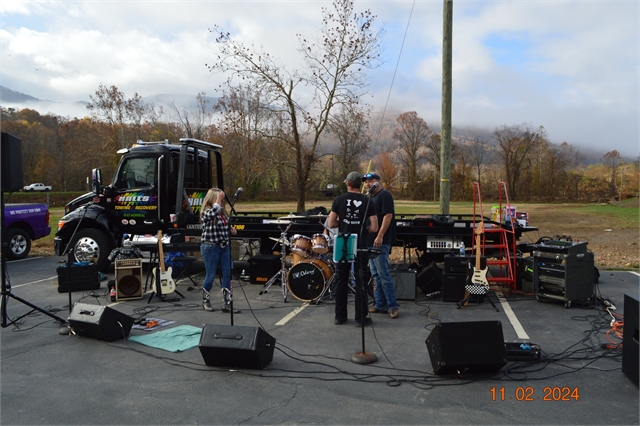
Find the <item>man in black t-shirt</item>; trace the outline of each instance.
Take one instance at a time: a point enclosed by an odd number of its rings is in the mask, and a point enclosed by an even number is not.
[[[375,206],[368,197],[360,193],[360,188],[362,184],[362,176],[357,172],[350,172],[344,182],[347,187],[347,192],[338,196],[334,199],[328,219],[328,227],[333,228],[338,228],[339,235],[352,234],[358,235],[358,248],[366,248],[367,233],[374,233],[378,231],[378,223]],[[335,316],[334,323],[340,325],[347,321],[348,282],[351,269],[351,263],[346,261],[338,261],[336,266],[337,272],[335,294],[336,292]],[[356,325],[360,326],[370,324],[372,318],[366,317],[368,313],[366,297],[366,292],[362,290],[362,283],[360,279],[360,268],[366,267],[368,259],[367,254],[357,254],[354,266],[354,272],[356,280],[355,317]]]
[[[399,308],[396,298],[394,285],[389,270],[389,256],[392,246],[395,241],[395,213],[393,196],[380,185],[380,176],[376,173],[366,173],[364,177],[366,189],[376,207],[379,226],[377,234],[370,234],[368,246],[381,250],[380,254],[369,262],[371,272],[376,284],[374,296],[375,305],[369,309],[369,313],[389,313],[390,317],[394,319],[399,317]]]

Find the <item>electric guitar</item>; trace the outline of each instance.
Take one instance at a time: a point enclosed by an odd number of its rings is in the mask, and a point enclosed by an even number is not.
[[[476,231],[476,261],[474,269],[470,279],[472,285],[485,287],[484,294],[489,291],[489,284],[487,278],[487,274],[488,268],[481,269],[480,237],[483,231],[483,223],[479,221],[479,225]]]
[[[475,232],[476,236],[476,261],[473,273],[468,276],[465,288],[465,296],[463,306],[467,305],[470,295],[484,295],[488,293],[490,289],[488,281],[486,277],[487,275],[488,268],[481,269],[481,252],[480,247],[481,241],[480,237],[483,232],[483,223],[480,222]]]
[[[159,267],[158,267],[153,270],[154,281],[156,284],[156,293],[159,295],[164,295],[172,293],[175,291],[175,283],[172,277],[172,269],[170,266],[167,271],[165,268],[162,238],[162,232],[160,229],[157,236],[158,244]]]

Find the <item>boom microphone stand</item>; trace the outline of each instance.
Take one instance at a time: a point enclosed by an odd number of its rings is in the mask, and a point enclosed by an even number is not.
[[[3,225],[0,234],[0,262],[2,271],[1,284],[1,304],[0,311],[2,317],[1,322],[2,328],[5,328],[12,324],[16,325],[16,322],[35,311],[38,311],[58,321],[62,324],[65,324],[65,320],[11,293],[11,285],[7,285],[6,278],[7,273],[6,268],[6,252],[9,244],[5,241],[6,235],[6,228],[4,225],[4,191],[0,191],[0,223]],[[12,298],[32,308],[32,310],[25,314],[13,320],[8,320],[7,310],[8,298]]]

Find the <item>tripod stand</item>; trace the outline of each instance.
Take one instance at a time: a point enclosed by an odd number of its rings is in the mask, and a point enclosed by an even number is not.
[[[2,317],[1,322],[2,328],[5,328],[12,324],[16,325],[16,322],[35,311],[40,312],[58,321],[62,324],[66,322],[65,320],[19,297],[14,295],[11,291],[11,285],[7,283],[6,278],[7,274],[6,265],[6,252],[9,244],[5,242],[6,232],[6,228],[4,225],[4,192],[0,190],[0,223],[2,223],[2,230],[0,233],[0,251],[2,275],[1,280],[1,300],[0,313]],[[19,317],[12,320],[8,320],[7,307],[9,297],[25,305],[30,307],[31,311]]]
[[[287,300],[287,296],[288,292],[286,284],[287,271],[286,264],[286,248],[290,245],[286,237],[287,232],[293,223],[291,221],[282,233],[280,237],[277,241],[273,248],[275,248],[277,244],[281,244],[281,269],[268,280],[263,287],[259,294],[260,295],[267,293],[267,291],[276,280],[280,278],[282,289],[283,299],[286,304]]]

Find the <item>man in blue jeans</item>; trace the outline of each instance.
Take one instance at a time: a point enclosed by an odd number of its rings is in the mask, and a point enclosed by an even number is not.
[[[389,255],[391,251],[392,244],[395,240],[394,201],[392,195],[380,185],[380,176],[376,173],[367,173],[363,177],[367,191],[371,193],[372,201],[376,207],[379,226],[377,234],[369,234],[368,246],[382,251],[380,254],[369,262],[371,272],[376,284],[374,293],[375,305],[368,309],[370,313],[388,313],[393,320],[399,317],[399,309],[396,298],[394,286],[389,270]]]

